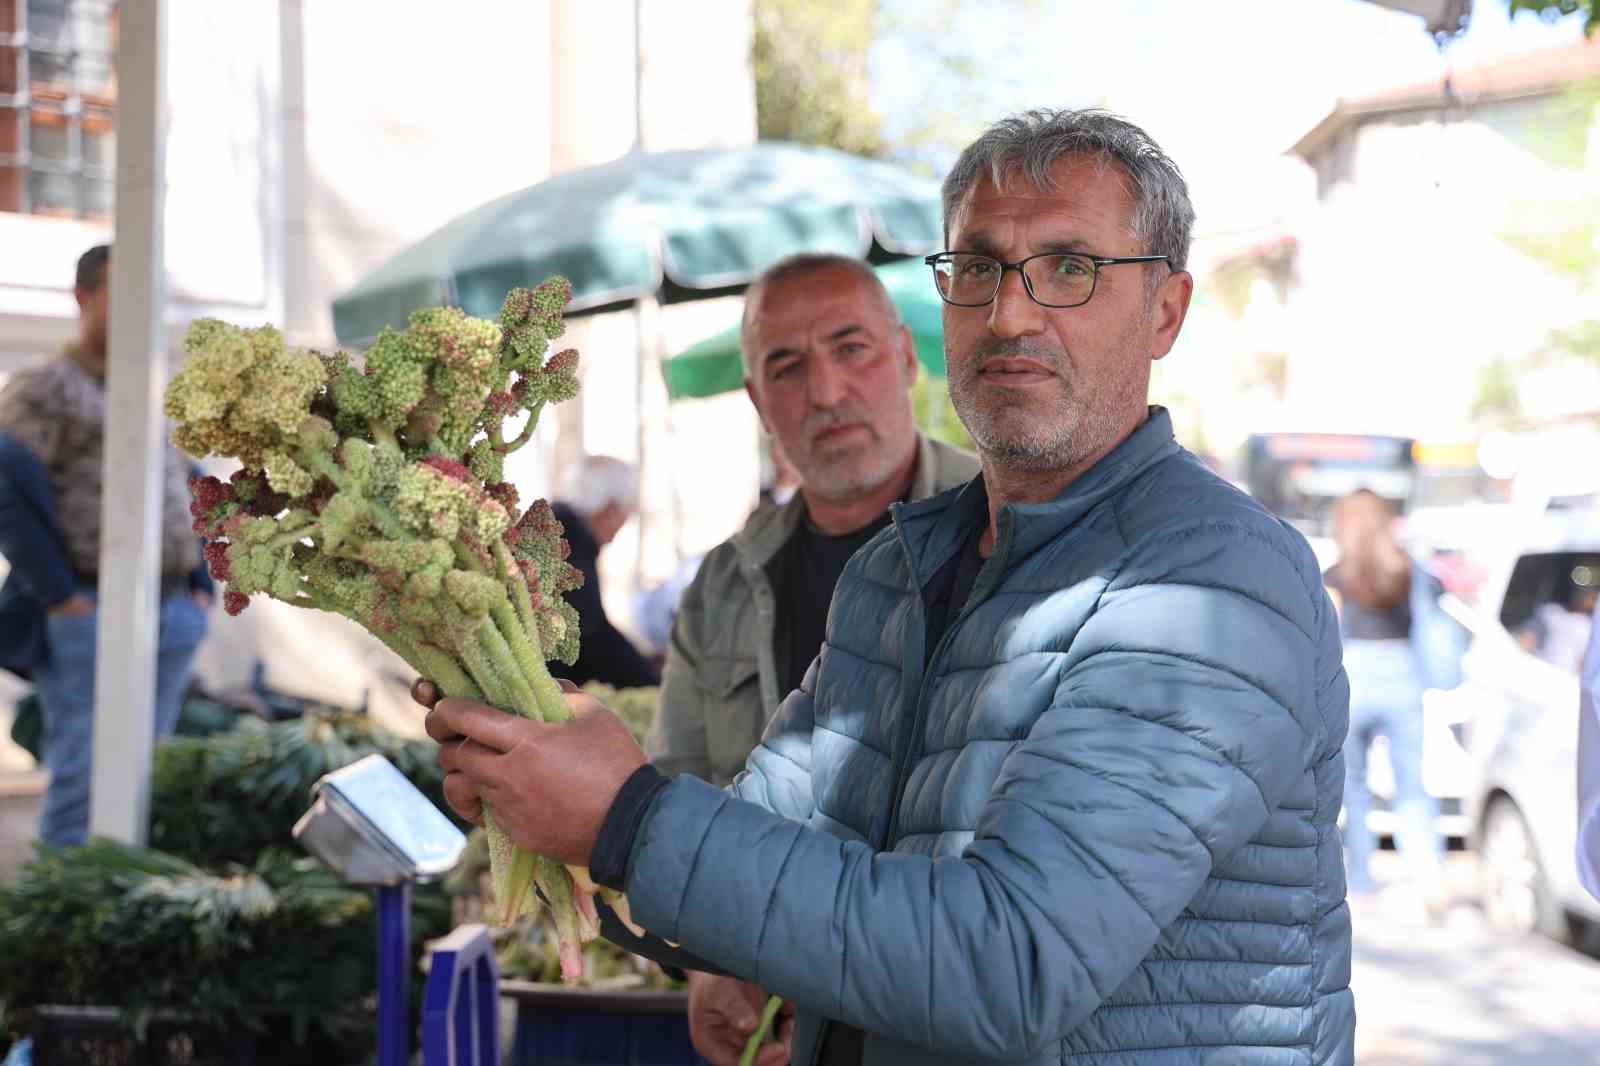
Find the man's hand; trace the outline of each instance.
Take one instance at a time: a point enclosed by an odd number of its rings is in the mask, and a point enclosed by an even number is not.
[[[434,686],[420,679],[413,687],[413,698],[431,709],[425,721],[428,734],[440,744],[439,762],[445,772],[444,791],[447,802],[462,818],[481,825],[484,802],[492,808],[496,824],[516,845],[570,865],[587,866],[601,825],[624,781],[647,759],[624,725],[608,708],[563,682],[566,700],[575,717],[562,725],[536,722],[472,700],[440,698]]]
[[[202,612],[208,612],[213,602],[211,595],[202,589],[196,589],[191,592],[191,597],[193,601],[199,608]]]
[[[48,608],[48,614],[64,616],[80,616],[92,613],[97,608],[93,599],[81,593],[74,594]]]
[[[737,978],[692,971],[688,973],[689,987],[688,1017],[693,1047],[713,1066],[736,1066],[751,1035],[756,1029],[767,994],[754,984]],[[787,1004],[774,1023],[774,1029],[755,1057],[756,1066],[783,1066],[788,1063],[793,1020],[792,1010]]]

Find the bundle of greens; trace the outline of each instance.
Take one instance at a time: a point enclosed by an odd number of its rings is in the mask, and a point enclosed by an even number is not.
[[[569,348],[546,359],[549,343],[564,332],[561,314],[572,290],[558,277],[533,290],[516,289],[506,297],[498,324],[445,307],[414,312],[404,330],[384,330],[357,368],[343,352],[330,356],[286,346],[274,328],[242,329],[213,319],[194,322],[184,343],[190,357],[167,391],[164,411],[176,424],[173,441],[192,456],[233,456],[244,465],[229,481],[199,477],[191,483],[196,530],[205,537],[212,576],[226,583],[225,607],[235,614],[256,594],[349,617],[379,638],[449,696],[470,697],[537,720],[563,722],[570,712],[545,662],[575,660],[579,629],[575,611],[561,596],[581,585],[559,523],[542,499],[520,511],[517,490],[503,478],[505,457],[528,441],[545,406],[576,395],[578,354]],[[507,925],[538,907],[535,889],[548,901],[560,935],[563,971],[570,980],[581,974],[581,943],[599,933],[593,886],[586,873],[518,850],[498,831],[486,809],[500,922]]]

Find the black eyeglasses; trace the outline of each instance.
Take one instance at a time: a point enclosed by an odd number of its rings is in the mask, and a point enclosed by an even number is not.
[[[1088,302],[1095,292],[1100,267],[1130,263],[1170,262],[1167,256],[1155,255],[1120,257],[1107,257],[1078,253],[1044,253],[1009,263],[991,256],[966,252],[942,252],[925,257],[924,262],[933,269],[936,286],[942,299],[951,305],[965,307],[985,306],[993,301],[1006,271],[1015,270],[1020,273],[1029,296],[1039,305],[1055,308],[1075,307]]]

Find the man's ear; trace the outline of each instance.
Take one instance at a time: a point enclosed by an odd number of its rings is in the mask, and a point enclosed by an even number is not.
[[[766,417],[755,387],[751,379],[747,376],[743,382],[744,389],[752,405],[755,409],[764,432],[771,436],[771,427]]]
[[[914,338],[908,326],[901,324],[898,330],[902,358],[905,366],[907,385],[908,390],[915,385],[918,375],[918,369],[919,363]]]
[[[1153,309],[1154,329],[1151,356],[1152,360],[1158,360],[1166,356],[1175,344],[1185,320],[1192,297],[1194,285],[1193,276],[1187,271],[1174,271],[1165,278],[1157,292]]]

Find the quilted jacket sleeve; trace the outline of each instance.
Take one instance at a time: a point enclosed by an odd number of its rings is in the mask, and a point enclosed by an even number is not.
[[[812,732],[814,726],[813,695],[818,665],[815,660],[802,680],[802,686],[785,699],[767,727],[761,743],[746,760],[746,768],[727,789],[730,794],[798,822],[807,822],[815,808],[811,782]]]
[[[1319,673],[1338,673],[1337,636],[1308,552],[1271,528],[1209,523],[1149,537],[1129,551],[1087,621],[1071,636],[1051,704],[1006,759],[983,810],[975,839],[959,858],[882,853],[779,818],[754,804],[748,777],[730,796],[683,778],[662,791],[637,839],[627,888],[634,915],[647,927],[817,1014],[948,1054],[997,1059],[1029,1058],[1076,1028],[1135,968],[1198,891],[1214,866],[1250,840],[1310,765],[1338,745],[1318,705]],[[765,797],[777,771],[751,760]],[[783,757],[769,739],[764,759],[775,767]]]

